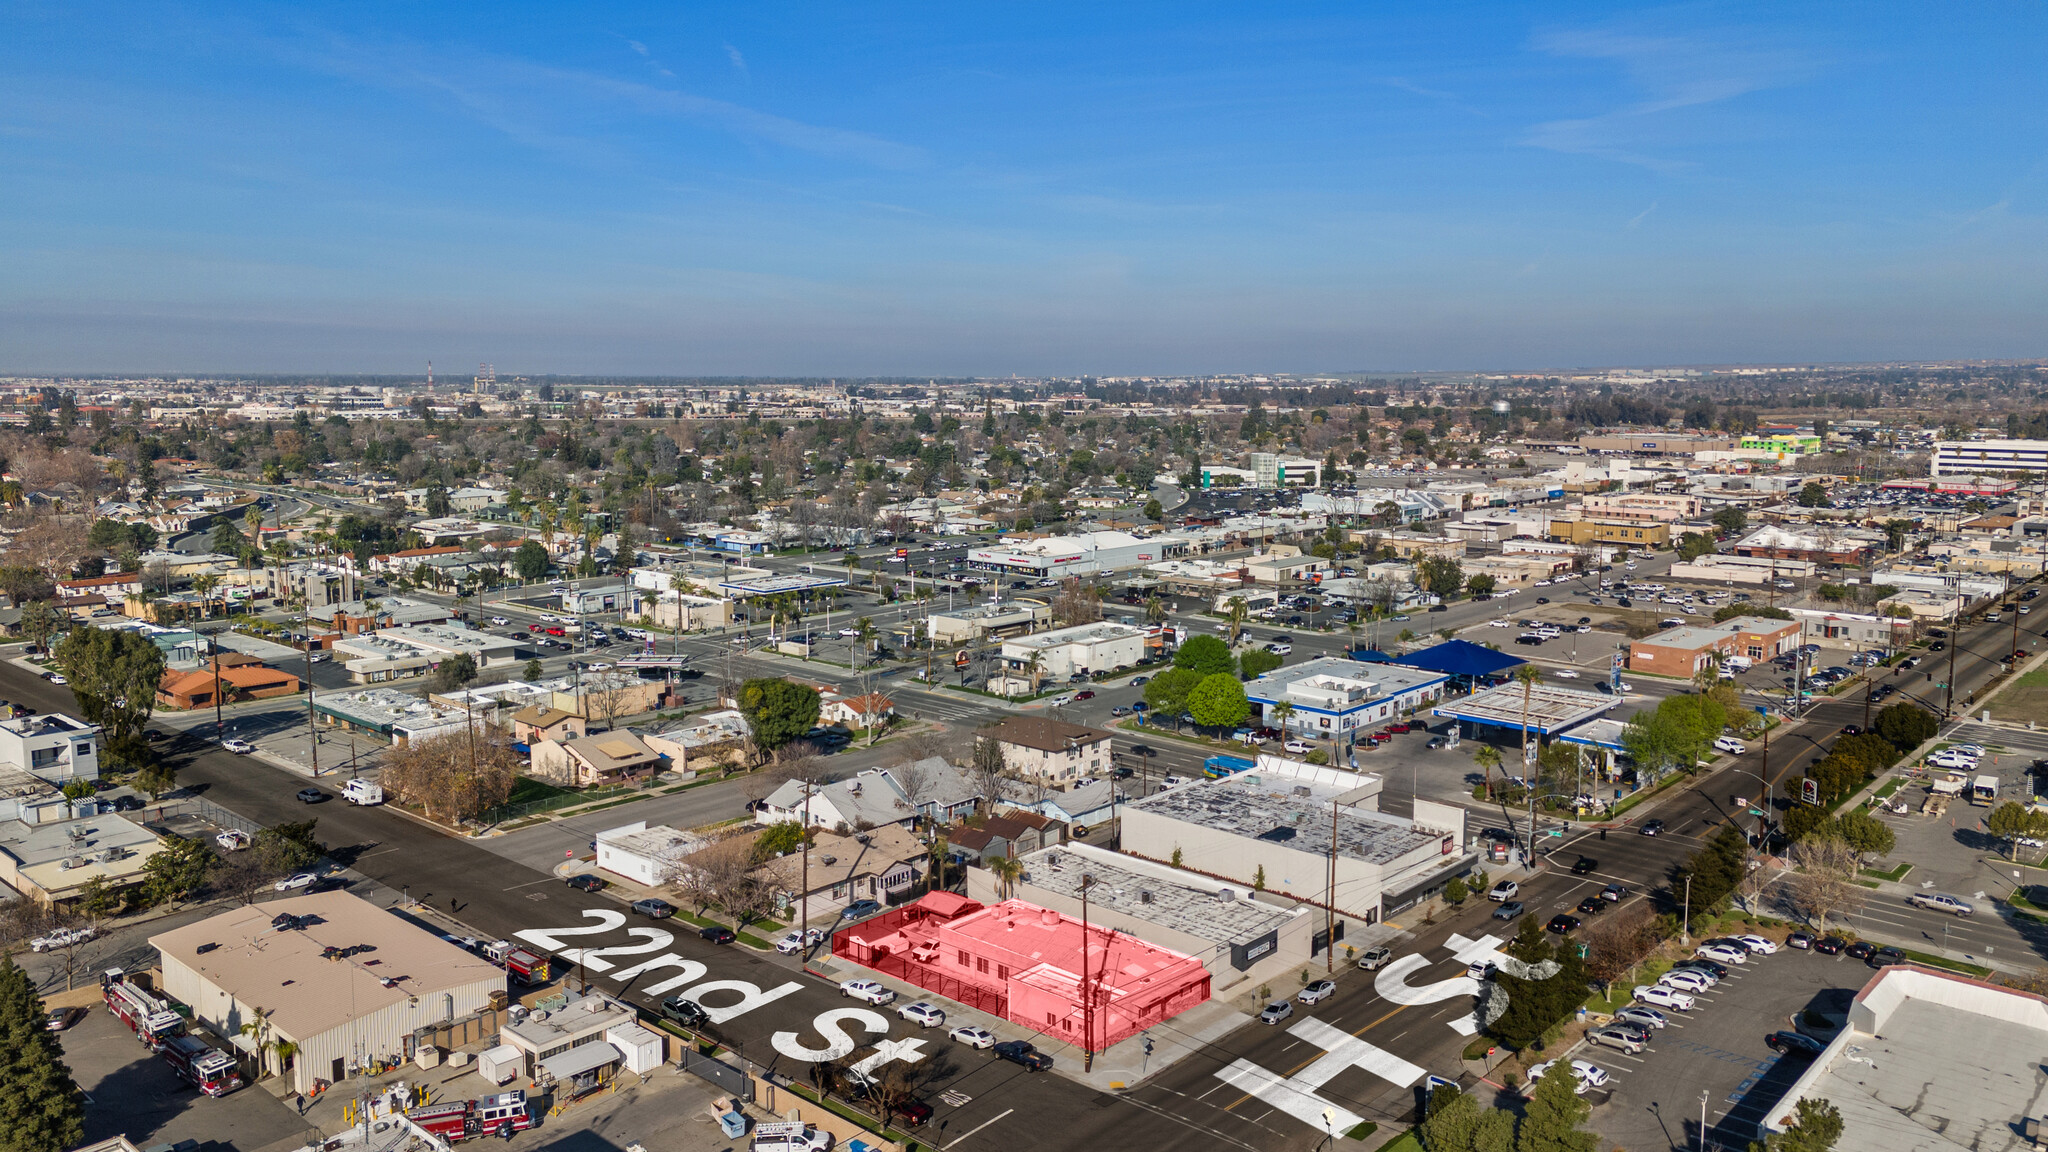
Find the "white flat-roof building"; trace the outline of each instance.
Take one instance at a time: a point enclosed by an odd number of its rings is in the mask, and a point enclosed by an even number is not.
[[[1440,698],[1450,678],[1446,674],[1387,663],[1366,663],[1342,657],[1320,657],[1263,674],[1245,686],[1247,697],[1256,708],[1260,723],[1314,739],[1344,739],[1359,731],[1389,721]],[[1283,702],[1292,708],[1283,725],[1279,712]]]
[[[412,1058],[418,1029],[464,1019],[488,1008],[492,995],[506,992],[506,972],[482,958],[351,893],[336,891],[285,898],[233,909],[150,937],[161,958],[164,993],[192,1008],[193,1016],[270,1070],[290,1077],[296,1091],[310,1092],[316,1079],[335,1084],[377,1060],[397,1062]],[[243,1035],[240,1028],[256,1020],[258,1007],[265,1011],[268,1036]],[[281,1068],[274,1045],[278,1040],[297,1046],[289,1069]],[[274,918],[288,914],[299,918],[296,927],[280,927]]]
[[[472,714],[461,708],[443,708],[403,692],[390,689],[358,689],[349,691],[315,693],[312,707],[329,724],[387,736],[396,745],[445,733],[462,731],[472,720]],[[473,721],[481,727],[485,721],[479,716]]]
[[[1936,441],[1930,460],[1930,476],[1982,474],[2001,476],[2014,471],[2048,475],[2048,440],[2014,439],[1995,439],[1968,441]]]
[[[599,832],[595,837],[596,851],[595,864],[598,869],[611,872],[650,888],[663,886],[676,880],[682,858],[705,847],[704,838],[669,827],[650,826],[644,820]]]
[[[101,731],[99,727],[60,713],[48,713],[0,720],[0,765],[17,768],[60,787],[72,780],[97,780]]]
[[[1012,600],[999,603],[985,603],[948,611],[932,611],[926,621],[928,636],[938,644],[960,644],[971,643],[984,637],[1029,632],[1050,620],[1052,611],[1047,603],[1037,600]]]
[[[1143,663],[1149,642],[1156,640],[1156,633],[1146,628],[1109,622],[1098,622],[1008,639],[1000,647],[1004,670],[991,679],[1031,679],[1026,672],[1034,655],[1038,657],[1040,684],[1049,679],[1063,680],[1075,673],[1099,671]]]
[[[371,635],[359,635],[336,641],[333,648],[338,658],[346,662],[353,682],[369,683],[421,674],[456,656],[468,654],[480,669],[498,666],[515,660],[518,641],[458,625],[440,624],[381,629]]]
[[[1121,825],[1123,851],[1159,862],[1179,857],[1182,868],[1250,885],[1262,872],[1266,890],[1317,903],[1331,899],[1329,876],[1334,821],[1336,883],[1334,905],[1341,914],[1370,923],[1425,896],[1470,865],[1462,854],[1466,816],[1462,807],[1416,798],[1414,820],[1378,812],[1382,777],[1260,755],[1255,769],[1218,780],[1192,782],[1124,805]]]
[[[1174,535],[1143,538],[1119,531],[1100,531],[1032,540],[1007,541],[997,547],[970,550],[967,557],[969,565],[1018,573],[1043,579],[1135,569],[1185,553],[1189,543]]]

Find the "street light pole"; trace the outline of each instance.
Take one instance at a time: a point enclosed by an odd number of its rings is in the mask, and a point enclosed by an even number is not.
[[[1093,1049],[1092,1044],[1092,1010],[1093,996],[1089,986],[1089,968],[1090,934],[1088,916],[1089,893],[1095,882],[1094,875],[1084,872],[1080,882],[1082,902],[1081,978],[1080,991],[1082,999],[1083,1029],[1084,1072],[1092,1070]]]

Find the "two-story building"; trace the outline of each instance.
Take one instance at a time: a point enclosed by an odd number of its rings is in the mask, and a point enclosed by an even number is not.
[[[1112,733],[1041,716],[1012,715],[977,732],[977,739],[993,742],[1001,748],[1007,768],[1018,774],[1051,782],[1067,782],[1106,775],[1110,767]]]
[[[97,780],[101,731],[99,727],[60,713],[48,713],[0,720],[0,764],[21,769],[60,787],[73,780]]]
[[[1246,685],[1246,694],[1262,724],[1313,740],[1343,740],[1441,698],[1451,677],[1445,673],[1389,663],[1366,663],[1341,657],[1320,657],[1265,673]]]

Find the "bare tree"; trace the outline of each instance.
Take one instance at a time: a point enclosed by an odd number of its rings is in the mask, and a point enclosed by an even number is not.
[[[1581,942],[1588,947],[1587,962],[1589,973],[1604,985],[1611,985],[1642,963],[1660,943],[1656,916],[1647,902],[1637,902],[1607,916],[1594,919],[1582,933]]]
[[[1747,912],[1754,914],[1758,911],[1761,900],[1775,880],[1772,870],[1764,865],[1748,870],[1736,884],[1734,892]]]
[[[1864,891],[1856,882],[1857,855],[1849,845],[1839,839],[1809,835],[1793,847],[1792,856],[1797,871],[1790,880],[1790,895],[1795,909],[1818,929],[1824,929],[1829,915],[1838,912],[1851,912],[1861,905]]]
[[[922,756],[899,763],[889,768],[890,775],[909,797],[914,805],[921,800],[937,780],[937,774],[933,766],[926,762]]]
[[[379,780],[400,802],[418,806],[431,817],[454,822],[474,817],[505,801],[516,780],[521,760],[499,731],[479,727],[480,731],[460,731],[414,740],[388,754]]]
[[[607,729],[611,728],[613,719],[622,714],[633,704],[637,693],[637,685],[622,675],[608,672],[585,682],[579,688],[586,719],[603,722]]]
[[[991,810],[1000,797],[1001,782],[1007,774],[1007,760],[1002,745],[990,737],[977,737],[969,771],[980,794],[985,812]]]
[[[1062,627],[1096,622],[1101,619],[1101,606],[1094,589],[1083,585],[1077,577],[1070,577],[1062,583],[1061,589],[1052,606],[1054,621]]]

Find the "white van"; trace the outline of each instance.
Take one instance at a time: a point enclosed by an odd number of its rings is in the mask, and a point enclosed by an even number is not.
[[[1749,658],[1740,656],[1729,656],[1722,660],[1720,666],[1724,672],[1741,673],[1750,670],[1753,664]]]
[[[751,1144],[752,1152],[824,1152],[832,1143],[832,1135],[800,1122],[762,1123],[755,1128]]]
[[[351,779],[344,784],[341,790],[341,796],[352,804],[368,806],[380,805],[384,802],[384,791],[379,783],[362,779]]]

